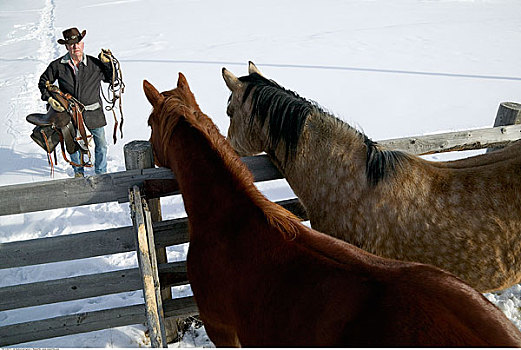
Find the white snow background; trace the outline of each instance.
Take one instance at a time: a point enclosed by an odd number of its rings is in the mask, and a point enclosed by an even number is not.
[[[121,62],[126,89],[123,98],[125,120],[124,139],[113,145],[111,139],[113,123],[111,113],[107,113],[108,172],[124,171],[123,145],[133,140],[148,140],[150,132],[146,122],[151,108],[142,91],[142,80],[147,79],[161,91],[175,87],[178,72],[184,73],[202,109],[225,134],[229,123],[225,111],[229,92],[220,76],[223,65],[238,76],[247,75],[247,61],[252,60],[266,76],[320,105],[376,140],[492,126],[499,103],[504,101],[521,102],[521,0],[403,0],[387,1],[353,0],[291,1],[285,0],[244,1],[176,0],[0,0],[0,126],[0,185],[6,185],[51,180],[45,153],[29,137],[33,126],[25,121],[26,114],[46,111],[37,86],[38,78],[50,62],[67,51],[57,43],[63,30],[73,26],[86,30],[85,52],[96,57],[101,48],[109,48]],[[0,243],[61,235],[131,224],[128,204],[107,203],[87,206],[0,217]],[[128,253],[64,263],[0,270],[0,287],[126,268],[136,266],[136,255]],[[135,292],[9,311],[0,313],[0,326],[77,312],[142,303],[142,293]],[[144,325],[136,325],[22,344],[26,347],[141,347],[150,345],[144,334]],[[517,285],[505,291],[485,294],[520,328],[521,287]],[[269,199],[278,200],[293,197],[285,181],[279,180],[258,185]],[[181,199],[177,196],[162,199],[163,219],[169,219],[185,215]],[[212,346],[202,328],[188,332],[183,341],[170,347]],[[55,179],[72,177],[72,169],[61,159],[55,170]],[[169,261],[184,260],[187,245],[168,249]],[[478,151],[429,156],[435,161],[473,155]],[[188,286],[174,289],[175,296],[191,295]]]

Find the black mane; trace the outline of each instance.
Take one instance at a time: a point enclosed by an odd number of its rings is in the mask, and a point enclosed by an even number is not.
[[[368,138],[366,135],[363,135],[365,144],[367,148],[366,171],[366,176],[371,185],[377,185],[379,181],[385,178],[396,170],[396,168],[402,164],[402,161],[409,157],[407,154],[400,151],[386,150],[380,150],[377,143]]]
[[[252,97],[252,110],[249,122],[251,126],[257,117],[262,126],[268,120],[268,144],[274,150],[282,140],[285,144],[285,161],[296,156],[297,145],[307,118],[313,110],[322,114],[326,114],[333,118],[339,119],[325,112],[317,103],[307,100],[296,93],[286,89],[274,82],[263,77],[256,73],[238,78],[240,81],[247,84],[242,102],[243,104],[251,93]],[[375,186],[381,180],[388,176],[390,172],[394,172],[395,168],[408,156],[400,151],[380,150],[377,143],[368,138],[365,134],[353,129],[360,134],[367,148],[366,173],[368,182]]]
[[[254,118],[258,118],[262,126],[268,118],[268,131],[269,134],[268,141],[271,148],[275,149],[282,140],[285,144],[285,158],[290,159],[295,156],[297,144],[302,132],[305,122],[307,118],[314,108],[319,108],[317,105],[301,97],[294,92],[286,89],[282,87],[273,81],[267,79],[256,73],[239,78],[240,82],[248,83],[243,98],[243,104],[250,94],[252,94],[252,110],[250,123],[253,123]]]

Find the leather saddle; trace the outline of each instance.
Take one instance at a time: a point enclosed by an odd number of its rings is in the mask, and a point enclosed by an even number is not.
[[[48,155],[48,159],[52,170],[53,166],[51,152],[54,152],[54,158],[57,163],[57,159],[55,150],[57,145],[60,144],[63,157],[65,161],[74,166],[83,167],[92,167],[91,156],[88,146],[89,142],[83,117],[84,105],[68,93],[63,93],[58,86],[54,85],[47,81],[46,88],[51,94],[64,108],[64,112],[57,112],[50,106],[46,114],[34,113],[27,116],[26,119],[29,123],[36,125],[32,132],[31,137],[36,143],[46,151]],[[80,151],[81,157],[79,164],[68,159],[65,150],[70,154]],[[89,158],[85,161],[84,156]]]
[[[27,116],[26,119],[28,122],[37,126],[33,131],[31,138],[45,150],[49,153],[53,151],[57,144],[60,142],[58,133],[61,133],[68,153],[71,154],[77,151],[79,147],[75,141],[76,133],[76,129],[73,124],[71,116],[66,112],[56,112],[53,108],[49,108],[46,114],[38,113],[34,113]],[[46,138],[50,140],[50,142],[45,140],[45,138],[38,134],[43,132],[46,134]]]
[[[68,124],[71,120],[70,115],[66,112],[56,112],[53,108],[49,108],[46,114],[38,113],[34,113],[27,116],[26,120],[31,123],[38,126],[52,126],[61,128]]]

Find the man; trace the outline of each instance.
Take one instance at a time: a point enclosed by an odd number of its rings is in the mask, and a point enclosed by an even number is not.
[[[85,124],[93,137],[95,146],[94,159],[95,174],[101,174],[106,172],[107,164],[107,145],[104,128],[107,124],[102,106],[102,100],[100,94],[101,81],[109,83],[112,79],[113,70],[109,60],[102,50],[97,58],[84,54],[84,44],[82,40],[86,34],[86,29],[81,32],[76,28],[70,28],[63,31],[63,39],[59,39],[58,43],[65,46],[68,52],[66,55],[51,62],[39,80],[38,86],[41,92],[42,100],[47,101],[50,107],[59,112],[64,110],[58,101],[52,97],[45,87],[48,80],[52,85],[57,79],[60,90],[70,94],[82,103],[85,107],[83,114]],[[84,167],[73,166],[75,177],[84,177]],[[71,161],[79,165],[81,154],[79,151],[71,155]]]

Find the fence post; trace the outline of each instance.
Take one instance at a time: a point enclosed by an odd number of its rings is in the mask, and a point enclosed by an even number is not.
[[[131,170],[153,168],[154,164],[152,147],[149,141],[135,140],[124,145],[124,153],[126,170]],[[178,337],[178,320],[175,318],[167,318],[164,320],[167,336],[166,334],[167,342],[173,342]],[[152,222],[158,222],[162,220],[160,198],[147,200],[147,204],[151,215]],[[156,249],[157,264],[167,263],[166,247]],[[169,287],[161,290],[162,301],[172,299],[171,289]]]
[[[521,123],[521,104],[513,102],[502,102],[499,106],[493,127],[502,126],[513,125]],[[503,147],[489,147],[486,152],[491,152],[495,150],[501,149]]]
[[[141,273],[143,284],[143,292],[148,328],[150,335],[151,345],[156,348],[160,347],[167,348],[166,334],[163,319],[163,309],[161,297],[157,264],[152,227],[151,216],[146,203],[141,196],[139,186],[134,186],[129,191],[129,197],[131,208],[133,222],[136,235],[136,243],[138,262]]]

